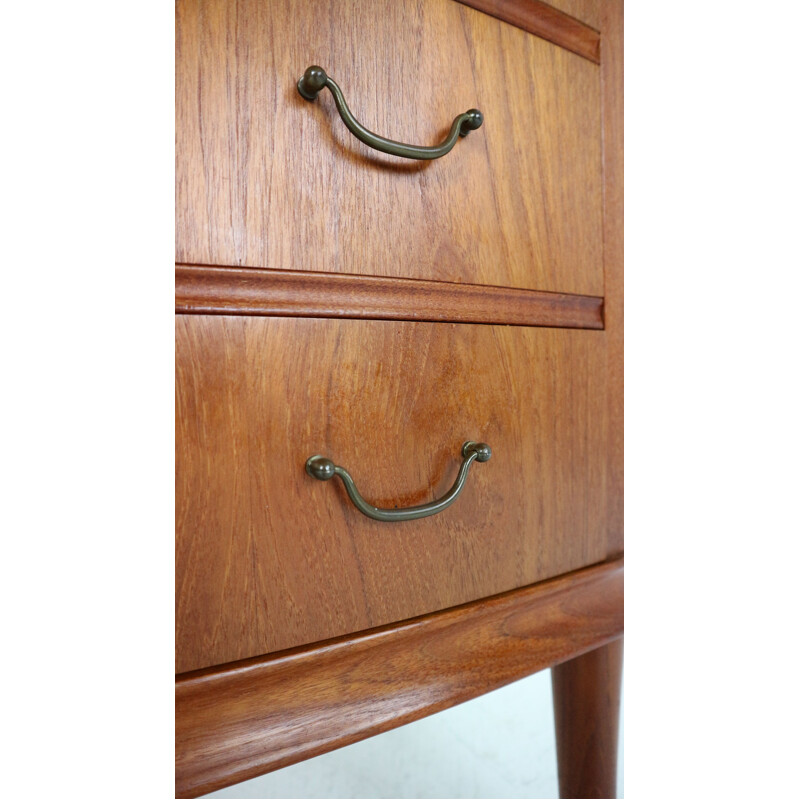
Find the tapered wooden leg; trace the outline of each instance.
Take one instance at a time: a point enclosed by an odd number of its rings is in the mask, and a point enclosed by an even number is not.
[[[623,644],[621,639],[552,668],[553,697],[558,760],[559,790],[561,798],[616,798],[617,753]]]

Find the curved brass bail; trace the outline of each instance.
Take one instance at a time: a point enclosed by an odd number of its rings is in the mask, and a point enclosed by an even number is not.
[[[352,114],[338,85],[321,67],[314,65],[307,68],[297,84],[298,91],[306,100],[313,101],[325,86],[331,91],[340,116],[350,131],[360,140],[374,149],[393,155],[411,159],[436,159],[448,153],[453,147],[459,136],[465,136],[472,130],[478,129],[483,124],[483,115],[478,109],[471,109],[455,118],[447,137],[441,144],[434,146],[419,146],[406,144],[382,137],[370,131],[358,122]]]
[[[474,461],[484,462],[490,459],[492,452],[488,444],[469,441],[462,446],[463,461],[453,487],[439,499],[423,505],[402,509],[383,509],[373,506],[365,500],[356,487],[352,478],[345,469],[336,465],[328,458],[317,455],[308,459],[305,467],[308,474],[321,481],[328,481],[336,475],[340,477],[350,498],[358,510],[370,518],[381,521],[402,521],[422,518],[438,513],[452,504],[462,491],[471,465]]]

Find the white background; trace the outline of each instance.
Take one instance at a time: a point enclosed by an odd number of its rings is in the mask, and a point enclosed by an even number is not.
[[[662,4],[630,2],[626,18],[626,797],[635,799],[787,797],[796,791],[798,548],[798,273],[798,16],[795,3],[720,3]],[[4,794],[10,797],[166,798],[173,797],[173,315],[174,25],[170,3],[74,2],[6,3],[0,24],[2,257],[2,436],[2,546]]]

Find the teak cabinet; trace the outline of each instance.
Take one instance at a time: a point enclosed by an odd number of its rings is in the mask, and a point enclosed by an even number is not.
[[[622,628],[622,7],[618,1],[443,0],[298,3],[251,0],[178,0],[176,73],[176,793],[197,796],[408,722],[547,667],[553,667],[561,794],[566,797],[613,796]],[[485,122],[435,161],[408,160],[373,150],[348,132],[327,89],[312,101],[302,98],[295,83],[309,65],[320,64],[341,88],[354,115],[368,128],[394,140],[425,145],[443,140],[455,116],[476,106]],[[472,464],[457,500],[436,515],[402,522],[373,520],[354,507],[339,477],[319,482],[304,468],[310,455],[325,456],[348,471],[369,504],[391,510],[429,503],[453,487],[467,440],[489,443],[492,458]]]

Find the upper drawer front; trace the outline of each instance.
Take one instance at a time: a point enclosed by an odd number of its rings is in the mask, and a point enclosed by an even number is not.
[[[502,592],[605,559],[606,509],[605,337],[602,332],[404,322],[184,316],[177,319],[177,671],[200,668],[354,632]],[[338,478],[324,484],[305,474],[306,458],[320,453],[346,468],[367,500],[380,507],[420,505],[439,497],[454,483],[463,441],[485,441],[494,449],[491,461],[475,464],[456,503],[435,516],[407,522],[376,522],[360,514],[349,500]]]
[[[184,263],[298,269],[489,284],[600,296],[602,292],[601,171],[599,72],[598,65],[501,21],[452,0],[341,2],[264,2],[260,0],[179,0],[177,20],[177,261]],[[339,83],[356,117],[371,130],[393,139],[416,144],[436,144],[445,136],[455,116],[475,106],[485,114],[484,126],[457,143],[451,153],[433,162],[413,162],[378,153],[355,139],[344,126],[326,89],[314,103],[300,98],[296,80],[310,64],[319,64]]]

